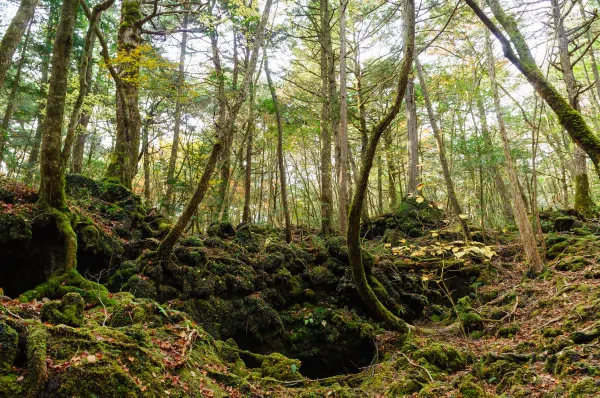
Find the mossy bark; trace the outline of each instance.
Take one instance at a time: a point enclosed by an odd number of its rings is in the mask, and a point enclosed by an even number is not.
[[[360,225],[361,213],[365,199],[370,172],[372,168],[379,141],[383,133],[389,126],[398,113],[403,100],[411,71],[414,52],[415,26],[414,0],[407,0],[404,11],[404,30],[405,34],[404,47],[404,56],[400,70],[394,103],[381,121],[373,128],[367,149],[363,158],[363,165],[349,213],[347,237],[349,261],[355,286],[362,299],[376,317],[385,322],[387,325],[405,335],[408,333],[409,329],[406,323],[388,310],[379,300],[369,284],[362,259],[362,254],[360,240]]]
[[[37,397],[41,393],[48,378],[48,372],[46,362],[47,347],[48,333],[44,325],[35,325],[30,328],[27,338],[26,349],[28,369],[29,372],[27,381],[28,385],[27,397]]]
[[[116,98],[117,110],[116,114],[117,126],[117,132],[115,146],[106,173],[106,177],[117,181],[128,189],[132,189],[132,182],[137,172],[138,155],[141,137],[141,120],[139,110],[139,87],[140,57],[139,48],[141,44],[141,0],[127,0],[122,3],[120,24],[118,32],[118,53],[121,60],[119,67],[119,75],[123,90],[124,99],[120,94]]]

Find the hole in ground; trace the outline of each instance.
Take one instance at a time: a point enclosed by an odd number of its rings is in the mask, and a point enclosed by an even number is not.
[[[54,224],[49,224],[32,226],[32,237],[28,240],[12,240],[0,245],[0,252],[2,256],[0,263],[0,285],[7,296],[14,298],[22,293],[35,287],[44,282],[48,276],[59,266],[64,263],[64,250],[63,243]]]
[[[249,335],[238,332],[233,338],[240,349],[263,355],[267,355],[276,352],[280,353],[289,358],[301,360],[300,374],[313,380],[338,375],[359,373],[362,368],[371,364],[376,354],[375,348],[370,340],[364,339],[355,342],[351,345],[339,345],[333,346],[324,342],[322,346],[313,348],[318,349],[318,354],[310,355],[295,351],[293,346],[288,346],[283,339],[272,339],[267,343],[261,342]],[[261,364],[252,355],[239,354],[248,368],[260,368]]]

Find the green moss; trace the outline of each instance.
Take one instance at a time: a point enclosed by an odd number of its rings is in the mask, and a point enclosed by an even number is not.
[[[473,381],[465,381],[459,385],[458,389],[462,397],[467,398],[478,398],[485,397],[486,395],[483,389]]]
[[[137,298],[143,298],[156,299],[157,295],[156,287],[154,283],[150,280],[139,275],[133,275],[123,286],[123,290],[130,292]]]
[[[0,374],[7,372],[10,370],[13,363],[17,354],[18,348],[18,333],[4,322],[0,320]]]
[[[555,267],[557,270],[564,271],[569,271],[574,272],[579,271],[592,263],[589,260],[582,256],[573,256],[569,257],[566,257],[559,260]]]
[[[51,301],[43,305],[41,316],[43,321],[55,325],[62,324],[77,327],[83,326],[84,314],[84,299],[77,293],[68,293],[59,301]]]
[[[301,363],[298,359],[290,359],[279,353],[274,353],[263,357],[261,365],[261,372],[264,377],[271,377],[280,380],[285,381],[302,379],[303,378],[299,371]]]
[[[577,382],[569,388],[568,395],[570,397],[578,397],[591,396],[596,393],[600,392],[600,383],[593,378],[589,377],[585,377]]]
[[[108,290],[103,286],[88,280],[83,277],[75,270],[68,270],[68,271],[54,274],[44,283],[31,290],[28,291],[19,296],[19,301],[26,302],[36,299],[40,300],[45,297],[52,299],[57,299],[61,298],[68,293],[77,293],[83,297],[86,303],[94,304],[99,303],[100,299],[105,302],[108,300]]]
[[[407,378],[402,380],[393,382],[390,387],[388,392],[389,396],[396,397],[403,396],[408,394],[412,394],[418,392],[422,389],[423,385],[420,381],[414,378]]]
[[[508,324],[510,325],[502,326],[499,328],[497,333],[499,337],[508,338],[513,338],[520,330],[520,326],[516,324]]]
[[[441,370],[444,370],[452,372],[464,369],[467,363],[465,356],[462,353],[452,346],[444,343],[431,343],[427,347],[417,350],[413,355],[413,357],[423,359],[430,364]]]
[[[38,394],[41,390],[48,377],[46,362],[47,352],[47,343],[49,336],[44,325],[31,325],[27,338],[26,355],[27,353],[27,366],[29,373],[27,380],[27,383],[29,387],[29,395],[34,396]]]

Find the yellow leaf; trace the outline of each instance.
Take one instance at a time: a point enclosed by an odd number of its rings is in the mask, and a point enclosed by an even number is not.
[[[454,255],[459,259],[463,257],[463,256],[467,254],[466,253],[465,251],[458,251],[460,252],[455,252]]]
[[[422,203],[424,202],[424,198],[421,196],[417,196],[416,198],[416,202],[418,203]]]
[[[391,244],[389,243],[385,244],[384,243],[384,248],[387,248],[385,249],[391,248]]]
[[[421,183],[416,186],[416,190],[420,191],[424,188],[425,184],[423,183]]]
[[[461,220],[464,220],[468,218],[468,216],[464,214],[460,214],[459,217]]]

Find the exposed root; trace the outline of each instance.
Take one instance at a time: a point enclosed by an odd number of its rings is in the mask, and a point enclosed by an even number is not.
[[[45,384],[48,379],[48,373],[46,361],[48,333],[43,325],[36,325],[31,326],[27,337],[27,360],[29,373],[28,377],[29,389],[27,396],[30,397],[37,397],[43,389]]]

